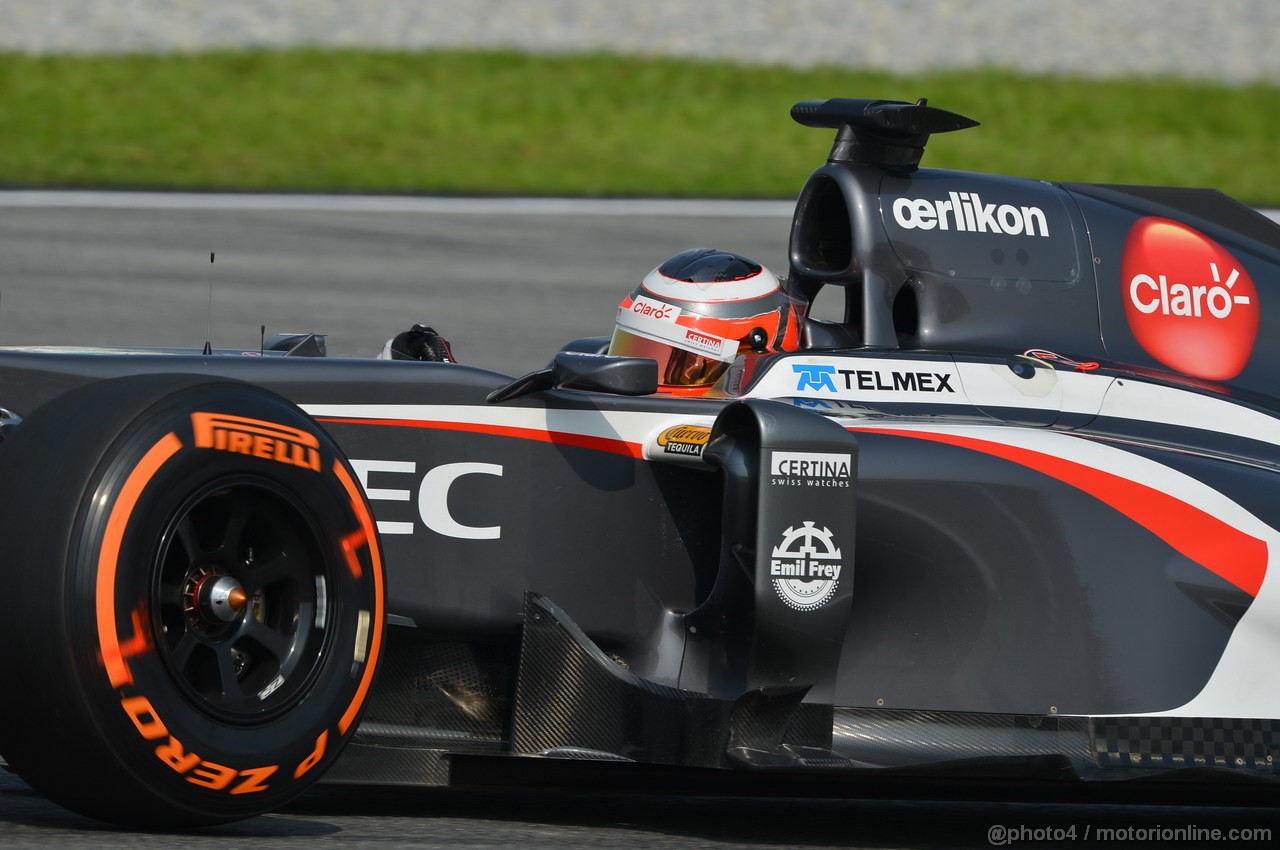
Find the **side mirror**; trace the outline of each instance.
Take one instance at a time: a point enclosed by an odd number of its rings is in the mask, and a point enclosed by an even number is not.
[[[622,357],[576,352],[560,351],[552,360],[553,384],[560,388],[604,392],[613,394],[634,396],[652,394],[658,390],[658,369],[656,360],[648,358]]]
[[[590,391],[629,396],[648,395],[657,391],[658,383],[657,361],[649,358],[618,357],[578,352],[562,351],[556,354],[548,368],[529,373],[490,393],[486,400],[490,403],[498,403],[530,393],[556,388]]]

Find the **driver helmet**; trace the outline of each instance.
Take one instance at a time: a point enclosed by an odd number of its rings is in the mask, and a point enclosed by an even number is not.
[[[739,254],[710,248],[695,248],[677,254],[647,274],[638,287],[622,300],[608,351],[612,355],[652,358],[659,363],[659,392],[692,395],[704,393],[721,377],[740,352],[764,353],[797,350],[800,342],[798,304],[784,291],[778,279],[765,267]]]

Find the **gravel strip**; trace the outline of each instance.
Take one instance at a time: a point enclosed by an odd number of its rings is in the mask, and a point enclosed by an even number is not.
[[[1093,76],[1170,75],[1235,82],[1258,80],[1280,82],[1280,2],[1269,0],[1077,0],[1053,3],[1030,0],[725,0],[620,2],[607,0],[108,0],[0,0],[0,51],[38,53],[180,52],[232,47],[271,48],[303,45],[348,46],[414,50],[447,47],[501,47],[536,52],[600,51],[723,59],[804,67],[824,64],[902,72],[989,65],[1025,71]]]

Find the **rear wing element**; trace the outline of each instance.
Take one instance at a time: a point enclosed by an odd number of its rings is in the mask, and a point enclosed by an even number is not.
[[[978,122],[965,116],[928,106],[923,98],[914,103],[881,100],[834,98],[823,101],[806,101],[795,104],[791,110],[791,117],[797,122],[808,127],[837,129],[838,133],[828,158],[829,163],[864,163],[889,167],[903,167],[913,169],[919,165],[925,145],[931,134],[954,131],[977,126]]]

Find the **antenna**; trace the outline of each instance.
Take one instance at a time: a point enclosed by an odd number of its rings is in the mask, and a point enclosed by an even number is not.
[[[260,356],[264,356],[265,346],[265,324],[260,325]]]
[[[210,256],[210,266],[207,274],[208,294],[207,326],[206,331],[206,340],[203,352],[204,356],[212,354],[211,339],[211,329],[213,298],[213,290],[212,269],[215,257],[215,253],[211,251]]]

